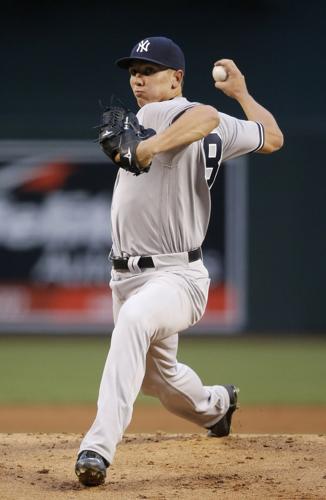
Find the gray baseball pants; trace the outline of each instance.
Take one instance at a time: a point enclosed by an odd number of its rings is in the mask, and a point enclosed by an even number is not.
[[[82,441],[80,450],[92,450],[103,456],[108,462],[112,464],[116,448],[131,420],[134,402],[140,390],[149,395],[158,397],[164,406],[173,413],[206,428],[210,427],[224,416],[229,406],[229,395],[223,386],[204,386],[196,373],[190,367],[177,362],[178,333],[199,321],[206,307],[209,285],[208,273],[201,260],[189,263],[187,253],[169,255],[153,256],[155,269],[140,270],[137,266],[137,258],[130,258],[130,271],[113,271],[110,285],[112,289],[115,327],[112,334],[111,344],[104,368],[99,391],[97,415],[90,429]]]

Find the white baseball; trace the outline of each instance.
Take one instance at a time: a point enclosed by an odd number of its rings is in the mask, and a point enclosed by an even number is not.
[[[212,71],[212,75],[214,79],[216,82],[225,81],[227,78],[227,73],[224,67],[220,65],[215,65]]]

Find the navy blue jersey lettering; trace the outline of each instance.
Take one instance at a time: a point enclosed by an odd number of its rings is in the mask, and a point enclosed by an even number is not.
[[[209,134],[204,138],[203,143],[206,164],[205,169],[205,177],[208,184],[209,188],[211,188],[216,178],[219,169],[222,151],[222,143],[221,139],[218,134],[213,132]]]

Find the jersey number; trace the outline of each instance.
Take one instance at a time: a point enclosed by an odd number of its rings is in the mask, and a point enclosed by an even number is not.
[[[211,188],[216,178],[219,169],[222,151],[222,144],[221,139],[217,133],[210,133],[204,138],[203,143],[205,158],[205,178],[208,184],[209,188]]]

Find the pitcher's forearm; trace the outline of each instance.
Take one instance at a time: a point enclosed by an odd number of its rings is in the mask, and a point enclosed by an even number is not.
[[[219,118],[217,110],[211,106],[201,105],[192,108],[186,111],[169,127],[161,133],[146,140],[140,143],[137,149],[137,157],[140,165],[145,166],[149,163],[156,154],[168,151],[180,147],[188,145],[205,137],[219,124]]]

